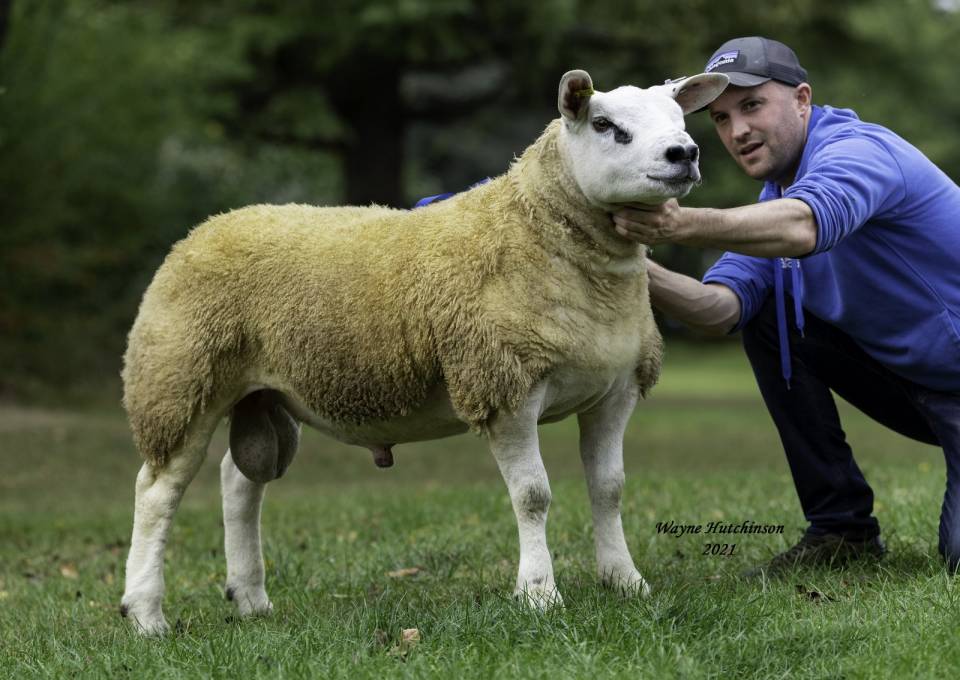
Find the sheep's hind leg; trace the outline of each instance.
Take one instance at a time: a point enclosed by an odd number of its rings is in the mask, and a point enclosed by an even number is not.
[[[235,406],[232,416],[230,438],[231,446],[220,464],[227,576],[225,588],[226,597],[235,602],[241,616],[268,614],[273,608],[265,589],[265,574],[260,535],[260,516],[266,482],[282,475],[293,459],[299,442],[299,426],[284,408],[279,393],[265,390],[248,395]],[[244,467],[238,467],[237,460],[243,461]]]
[[[229,448],[220,465],[223,514],[225,555],[227,564],[226,597],[236,603],[239,613],[243,616],[268,613],[273,609],[265,590],[265,575],[260,536],[260,514],[266,484],[251,481],[242,474],[235,464]]]
[[[148,635],[163,635],[169,628],[161,610],[165,586],[163,571],[164,551],[173,517],[186,488],[192,480],[204,459],[210,432],[200,428],[189,436],[181,450],[173,453],[168,463],[162,468],[145,462],[137,477],[134,522],[130,549],[126,565],[125,590],[121,603],[121,614],[131,619],[138,632]]]
[[[551,497],[551,491],[540,453],[537,431],[537,416],[539,405],[532,400],[516,415],[501,411],[490,422],[487,429],[490,446],[508,488],[518,525],[520,558],[515,595],[526,604],[540,610],[556,605],[562,605],[562,599],[555,585],[552,561],[546,538],[546,519]]]
[[[612,393],[589,411],[579,414],[581,456],[585,472],[592,510],[598,574],[602,582],[625,594],[649,594],[649,586],[636,568],[627,547],[622,525],[620,508],[624,477],[622,449],[626,424],[637,400],[637,388],[631,381],[630,385]]]

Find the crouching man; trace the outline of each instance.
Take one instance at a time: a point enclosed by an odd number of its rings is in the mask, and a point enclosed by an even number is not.
[[[615,228],[624,236],[652,245],[670,243],[727,250],[700,282],[650,263],[650,289],[653,303],[665,313],[702,330],[725,333],[739,330],[765,404],[777,427],[809,528],[799,543],[752,572],[775,575],[797,565],[832,564],[883,555],[884,547],[873,511],[873,494],[846,443],[831,390],[882,424],[906,436],[942,447],[946,460],[946,490],[939,524],[939,549],[952,573],[960,566],[960,188],[918,150],[886,128],[861,121],[852,110],[812,105],[807,75],[791,48],[772,40],[752,36],[726,42],[709,60],[704,71],[727,73],[729,88],[707,108],[727,152],[748,176],[764,182],[758,204],[725,210],[682,208],[673,199],[662,206],[638,206],[615,213]]]

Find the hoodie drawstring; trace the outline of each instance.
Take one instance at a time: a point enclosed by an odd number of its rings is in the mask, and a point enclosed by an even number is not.
[[[780,359],[782,375],[789,390],[792,370],[786,315],[783,275],[783,269],[791,269],[791,284],[794,303],[795,326],[803,338],[804,320],[802,308],[802,299],[803,291],[800,267],[800,261],[789,258],[775,258],[773,262],[774,270],[774,283]]]
[[[804,325],[805,325],[802,305],[803,291],[803,287],[802,274],[799,260],[791,260],[794,264],[792,268],[792,286],[796,327],[802,339],[804,336]]]

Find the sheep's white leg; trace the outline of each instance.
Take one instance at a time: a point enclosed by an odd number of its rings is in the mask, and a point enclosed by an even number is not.
[[[627,547],[622,525],[620,507],[624,479],[623,458],[623,438],[626,426],[637,400],[637,390],[631,379],[629,385],[617,388],[589,411],[579,414],[581,456],[584,467],[592,510],[598,574],[603,582],[626,594],[649,594],[649,586],[636,568]]]
[[[552,562],[546,539],[546,520],[551,497],[550,487],[540,453],[537,430],[540,392],[517,414],[498,413],[487,426],[490,446],[508,488],[518,525],[520,556],[515,595],[528,604],[538,609],[562,604],[562,599],[555,585]]]
[[[168,629],[161,607],[165,587],[163,571],[164,551],[173,516],[185,490],[202,463],[206,446],[206,439],[203,446],[185,447],[183,451],[174,456],[164,468],[157,468],[148,463],[143,465],[137,477],[134,522],[130,550],[126,565],[125,589],[121,604],[121,613],[131,619],[139,632],[150,635],[164,634]]]
[[[235,602],[242,616],[269,613],[273,608],[265,590],[265,576],[260,537],[260,517],[265,485],[248,480],[236,466],[228,448],[220,467],[227,574],[225,591],[227,598]]]

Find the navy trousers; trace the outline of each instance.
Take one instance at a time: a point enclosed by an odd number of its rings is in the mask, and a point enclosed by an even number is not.
[[[804,337],[791,327],[789,333],[793,372],[789,390],[781,374],[775,304],[771,295],[756,317],[744,326],[741,338],[764,400],[778,430],[805,517],[809,523],[808,534],[836,533],[852,539],[867,539],[881,532],[873,511],[873,493],[856,463],[844,435],[831,389],[874,420],[907,437],[942,447],[946,461],[946,488],[939,525],[939,550],[953,572],[960,564],[960,394],[930,390],[894,374],[865,353],[849,336],[805,311]]]

